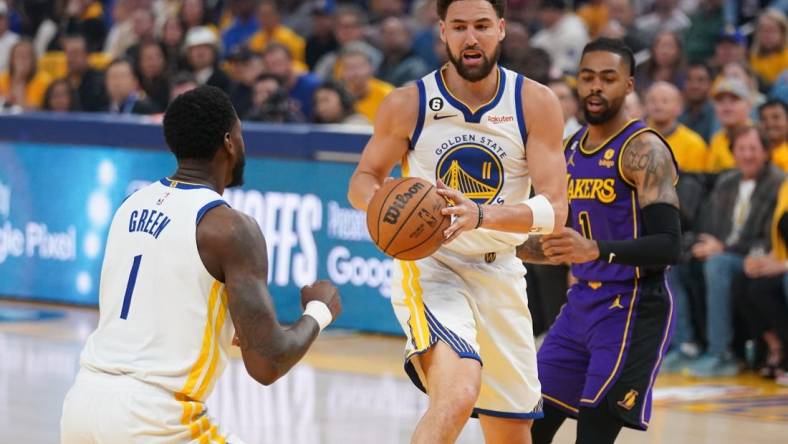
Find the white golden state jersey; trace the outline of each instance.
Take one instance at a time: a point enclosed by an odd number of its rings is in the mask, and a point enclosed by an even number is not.
[[[403,176],[420,177],[434,184],[438,177],[449,187],[459,190],[467,197],[480,204],[496,205],[524,203],[529,197],[531,184],[526,160],[525,145],[526,133],[521,96],[525,77],[499,66],[497,70],[498,84],[497,92],[491,101],[476,110],[472,110],[449,91],[444,80],[442,70],[438,70],[417,81],[419,96],[419,112],[417,124],[411,139],[410,149],[403,162]],[[483,229],[464,232],[452,242],[443,247],[464,254],[473,255],[508,250],[524,242],[528,235]]]
[[[213,389],[214,384],[225,368],[234,330],[227,307],[227,295],[223,284],[215,280],[204,267],[197,248],[196,237],[197,224],[209,209],[226,204],[220,195],[211,189],[203,186],[163,179],[135,192],[125,200],[115,214],[109,231],[101,275],[99,300],[100,316],[98,327],[89,337],[81,356],[81,366],[90,371],[114,375],[125,375],[162,388],[174,394],[175,398],[182,401],[204,401]]]

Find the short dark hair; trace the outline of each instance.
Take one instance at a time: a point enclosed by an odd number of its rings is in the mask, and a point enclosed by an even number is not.
[[[292,60],[293,56],[291,50],[286,46],[280,43],[274,42],[267,45],[262,52],[263,57],[275,52],[280,51],[284,52],[288,59]]]
[[[180,95],[173,100],[167,108],[163,120],[163,125],[165,140],[177,159],[194,159],[211,160],[223,143],[225,135],[231,131],[237,120],[237,115],[227,94],[215,87],[206,85],[198,87]]]
[[[121,57],[112,60],[105,68],[105,73],[109,71],[112,67],[123,64],[128,65],[130,71],[135,80],[139,81],[138,74],[133,63],[131,59],[125,57]]]
[[[712,68],[708,63],[701,61],[696,61],[688,64],[687,71],[694,69],[700,69],[704,70],[712,81],[715,76],[714,70]]]
[[[634,75],[635,69],[635,58],[632,51],[622,40],[602,37],[589,42],[584,48],[582,52],[581,58],[590,52],[600,51],[618,54],[622,58],[629,68],[629,72],[630,76]]]
[[[445,20],[448,8],[453,3],[460,0],[439,0],[436,2],[437,10],[438,14],[441,20]],[[505,14],[506,10],[506,0],[486,0],[491,4],[493,8],[496,12],[498,18],[503,18]]]
[[[786,114],[788,114],[788,104],[784,101],[777,98],[773,98],[768,100],[758,107],[759,116],[766,108],[777,107],[782,107]]]
[[[768,152],[770,150],[771,144],[770,139],[764,129],[756,125],[751,123],[734,128],[730,137],[730,144],[729,149],[733,153],[736,142],[742,137],[748,134],[752,131],[756,132],[764,150]]]

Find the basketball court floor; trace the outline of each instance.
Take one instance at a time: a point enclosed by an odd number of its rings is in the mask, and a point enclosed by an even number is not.
[[[302,363],[271,387],[260,386],[247,376],[237,353],[208,401],[209,413],[249,443],[304,444],[388,444],[407,443],[415,423],[427,406],[427,399],[405,377],[401,367],[402,339],[329,330],[324,333]],[[59,420],[63,398],[75,375],[82,344],[97,322],[97,310],[0,301],[0,443],[50,444],[59,442]],[[672,444],[788,444],[788,388],[780,388],[753,375],[739,377],[714,380],[697,380],[676,376],[659,377],[655,394],[656,406],[650,430],[645,433],[625,429],[617,442],[623,444],[667,443]],[[484,442],[477,420],[470,420],[458,442],[464,444]],[[557,437],[555,443],[574,443],[574,422],[568,420]]]

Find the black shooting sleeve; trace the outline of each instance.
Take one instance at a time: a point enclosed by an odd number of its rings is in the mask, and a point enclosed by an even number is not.
[[[665,266],[675,264],[679,259],[681,251],[681,229],[679,208],[667,203],[654,203],[642,208],[643,224],[643,230],[642,237],[636,239],[616,241],[597,241],[600,253],[599,260],[612,263],[636,266]]]

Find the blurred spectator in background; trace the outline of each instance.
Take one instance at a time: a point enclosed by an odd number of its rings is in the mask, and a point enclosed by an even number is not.
[[[612,38],[620,39],[636,53],[648,47],[649,42],[639,33],[635,27],[635,12],[629,0],[607,0],[607,4],[609,9],[609,19],[600,32],[600,36]]]
[[[170,85],[170,102],[180,95],[198,87],[199,86],[193,74],[189,72],[184,71],[176,74],[173,79]]]
[[[785,172],[788,172],[788,105],[784,102],[778,99],[772,99],[763,104],[759,108],[759,118],[762,127],[768,137],[770,143],[769,150],[770,148],[772,162],[779,168]]]
[[[744,275],[734,282],[734,291],[739,311],[746,320],[750,331],[750,338],[763,345],[757,349],[766,349],[759,354],[763,358],[755,365],[760,367],[759,374],[763,377],[777,380],[780,385],[788,385],[788,303],[786,281],[788,274],[788,182],[783,182],[777,197],[777,202],[771,225],[771,253],[760,255],[749,255],[744,262]]]
[[[18,35],[9,29],[9,19],[8,21],[9,10],[6,1],[0,0],[0,72],[3,72],[7,69],[11,48],[19,39]]]
[[[576,73],[582,50],[589,39],[585,25],[579,17],[567,9],[566,0],[543,0],[540,6],[540,20],[544,27],[531,38],[531,45],[545,50],[551,56],[554,68],[565,73]]]
[[[684,44],[685,54],[689,62],[693,63],[707,60],[714,55],[716,40],[724,26],[723,10],[722,6],[723,0],[705,0],[700,2],[699,8],[690,18],[691,23],[684,33]]]
[[[139,46],[141,42],[155,39],[155,17],[150,9],[140,9],[136,10],[132,15],[133,32],[133,36],[129,46],[125,50],[125,55],[131,58],[132,61],[136,61],[139,51]],[[109,57],[116,58],[112,53]],[[123,52],[116,57],[123,56]]]
[[[568,78],[563,78],[550,81],[548,85],[558,98],[561,105],[564,122],[563,138],[566,139],[580,129],[581,125],[578,121],[577,116],[579,109],[579,102],[574,81],[570,82]]]
[[[312,8],[312,30],[311,35],[307,38],[305,46],[305,61],[309,69],[313,70],[322,56],[330,52],[337,50],[339,46],[334,34],[335,19],[333,2],[326,2],[322,5],[314,5]]]
[[[751,68],[760,78],[766,87],[772,85],[783,71],[788,68],[788,23],[785,15],[782,11],[775,9],[768,9],[759,16],[749,60]]]
[[[78,33],[85,36],[88,52],[100,52],[104,46],[106,34],[103,6],[101,2],[93,0],[66,0],[64,13],[65,17],[61,25],[61,33],[68,34]]]
[[[699,134],[708,143],[719,124],[716,119],[714,107],[710,97],[712,82],[712,71],[706,63],[698,62],[688,66],[683,90],[684,94],[684,110],[679,119],[686,126]]]
[[[738,79],[723,78],[716,84],[712,93],[716,115],[723,127],[713,135],[709,145],[710,151],[706,171],[712,173],[716,173],[735,167],[735,161],[731,151],[731,135],[739,128],[746,126],[750,123],[751,109],[752,111],[750,89],[746,84]]]
[[[76,92],[71,86],[67,79],[63,78],[55,80],[50,84],[45,93],[44,98],[43,110],[57,112],[70,112],[79,110],[79,100]]]
[[[229,54],[248,41],[259,29],[259,25],[255,17],[255,0],[230,0],[230,9],[232,16],[232,22],[222,34],[222,40],[225,54]]]
[[[530,49],[530,36],[527,27],[519,22],[507,22],[506,29],[506,38],[503,40],[501,53],[500,64],[506,67],[522,74],[529,62],[528,53]]]
[[[419,22],[413,41],[413,49],[425,62],[430,69],[437,69],[441,64],[434,50],[436,42],[440,42],[439,33],[440,28],[436,5],[436,0],[418,0],[414,6],[414,13],[415,19]],[[510,31],[510,25],[517,24],[516,20],[507,21],[507,36]],[[520,37],[514,37],[519,39],[523,34],[519,34]]]
[[[645,96],[645,104],[649,125],[660,133],[668,143],[672,150],[681,172],[698,173],[704,172],[708,150],[705,142],[701,136],[679,122],[678,118],[682,110],[682,98],[679,89],[672,84],[664,81],[659,81],[651,85]]]
[[[265,67],[262,55],[252,51],[245,47],[241,47],[235,56],[235,63],[237,64],[238,78],[234,84],[229,95],[236,111],[239,116],[246,115],[252,106],[252,101],[253,89],[256,79],[265,72]]]
[[[184,31],[180,21],[175,17],[169,17],[163,22],[160,39],[165,52],[167,72],[174,73],[187,68],[187,64],[184,59],[183,55],[182,46],[184,38]]]
[[[329,79],[334,77],[337,73],[336,64],[343,48],[351,44],[357,49],[365,51],[372,63],[373,73],[380,64],[382,57],[381,52],[364,41],[364,31],[366,24],[366,16],[362,10],[355,6],[351,5],[343,5],[340,9],[338,7],[335,22],[335,37],[337,41],[339,49],[325,54],[318,61],[312,72],[321,78]]]
[[[70,34],[62,37],[62,46],[66,55],[67,69],[67,77],[72,87],[78,91],[79,101],[83,111],[100,111],[106,108],[107,102],[104,84],[103,74],[89,66],[88,61],[87,43],[84,37],[78,34]]]
[[[635,27],[645,40],[650,41],[656,38],[658,33],[667,31],[679,34],[689,27],[691,23],[689,18],[678,6],[678,0],[655,0],[653,6],[653,11],[645,15],[638,17],[635,22]]]
[[[736,169],[720,176],[711,194],[706,220],[698,241],[692,248],[693,257],[703,262],[703,271],[706,288],[707,349],[704,355],[685,364],[691,374],[698,377],[731,376],[738,373],[738,366],[730,350],[733,338],[732,282],[735,276],[743,273],[745,257],[750,254],[761,255],[770,250],[771,224],[778,190],[784,178],[783,174],[769,162],[768,141],[764,133],[754,126],[749,124],[736,128],[730,136]]]
[[[188,31],[197,27],[206,27],[218,37],[217,27],[212,23],[211,18],[206,9],[204,0],[182,0],[178,16],[184,30]]]
[[[275,1],[271,0],[262,0],[257,7],[257,20],[260,26],[261,30],[254,34],[247,45],[254,51],[262,51],[272,43],[277,43],[286,47],[289,51],[293,59],[303,63],[305,60],[305,43],[304,39],[289,28],[281,24],[281,18]]]
[[[378,24],[384,20],[391,17],[402,17],[406,11],[407,7],[405,0],[368,0],[366,3],[368,8],[368,12],[371,23]]]
[[[643,105],[639,94],[635,90],[626,96],[623,106],[631,119],[644,119],[646,115],[644,106]]]
[[[578,8],[577,9],[577,16],[582,19],[585,24],[591,39],[597,38],[608,22],[610,15],[610,9],[609,2],[605,0],[589,0]]]
[[[744,61],[740,62],[733,62],[725,64],[720,72],[719,79],[725,78],[732,79],[736,79],[744,83],[749,88],[752,111],[751,117],[757,121],[757,107],[766,101],[766,96],[759,92],[757,77]]]
[[[539,83],[546,85],[550,81],[551,73],[560,73],[560,71],[552,68],[553,64],[550,55],[544,49],[532,47],[526,50],[522,58],[508,67]]]
[[[138,74],[141,87],[147,97],[156,107],[158,111],[163,112],[169,102],[169,98],[170,94],[169,90],[170,86],[169,73],[165,71],[166,67],[163,46],[153,39],[141,42],[138,47],[138,55],[136,63],[136,70]]]
[[[184,46],[187,62],[197,81],[201,85],[206,84],[212,86],[218,87],[226,92],[229,91],[231,82],[229,76],[218,66],[219,42],[215,33],[207,27],[201,26],[190,28],[185,39]]]
[[[247,120],[262,122],[277,123],[291,123],[304,121],[303,117],[298,111],[292,100],[288,97],[287,93],[278,77],[270,74],[262,74],[255,82],[253,90],[252,103],[252,107],[246,115]]]
[[[107,34],[102,51],[113,58],[117,58],[124,54],[126,50],[132,43],[134,33],[132,15],[133,11],[132,7],[133,0],[118,0],[112,3],[112,9],[111,13],[112,19],[112,24]]]
[[[353,98],[342,85],[334,81],[326,81],[316,90],[314,98],[314,107],[315,111],[314,122],[321,123],[367,125],[371,124],[367,118],[355,111],[355,106]]]
[[[294,102],[299,112],[307,119],[311,119],[313,115],[312,103],[314,92],[322,81],[318,77],[310,73],[297,71],[295,67],[293,58],[288,48],[281,44],[273,43],[266,48],[263,57],[264,62],[267,72],[277,77],[287,94]]]
[[[157,111],[156,106],[145,97],[143,92],[139,89],[139,83],[131,62],[127,59],[117,59],[110,63],[106,70],[105,75],[106,89],[109,100],[109,104],[106,110],[111,113],[122,114],[152,114]]]
[[[356,110],[373,123],[377,111],[384,98],[395,88],[391,85],[373,77],[374,70],[372,62],[368,54],[363,50],[354,48],[351,46],[343,50],[340,61],[341,65],[341,72],[339,79],[356,100]]]
[[[747,39],[739,30],[731,29],[722,32],[718,35],[714,51],[714,56],[710,60],[711,66],[717,69],[722,69],[723,66],[730,63],[746,63]]]
[[[650,56],[648,60],[637,67],[635,74],[635,84],[638,91],[646,91],[655,81],[663,81],[672,83],[682,89],[685,77],[685,63],[681,41],[677,33],[669,31],[664,31],[657,34],[652,43],[650,51]]]
[[[11,49],[8,70],[0,75],[0,94],[5,100],[5,106],[18,106],[25,110],[34,110],[42,107],[45,91],[52,79],[46,72],[37,69],[36,58],[32,42],[28,39],[23,38],[13,45]]]
[[[378,78],[397,87],[420,78],[427,74],[430,70],[422,59],[412,51],[412,42],[410,33],[403,20],[397,17],[390,17],[383,20],[380,26],[382,39],[382,50],[384,57],[377,71]]]

